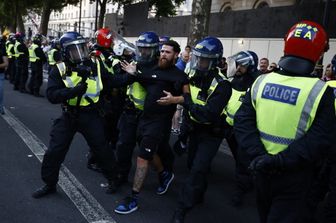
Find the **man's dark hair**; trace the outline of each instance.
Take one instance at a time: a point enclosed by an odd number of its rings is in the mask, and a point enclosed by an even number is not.
[[[264,57],[265,58],[261,58],[260,61],[262,60],[266,60],[269,64],[269,59]]]
[[[163,45],[167,45],[173,47],[174,52],[176,53],[180,53],[181,49],[180,50],[180,46],[176,41],[172,40],[169,40],[165,42],[164,41]]]

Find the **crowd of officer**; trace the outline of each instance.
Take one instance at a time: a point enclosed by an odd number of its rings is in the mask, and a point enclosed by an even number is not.
[[[40,89],[42,85],[43,81],[43,68],[44,64],[48,62],[50,68],[56,64],[56,61],[61,61],[60,46],[57,39],[53,39],[51,42],[51,48],[46,54],[42,48],[42,43],[47,42],[44,36],[40,34],[34,35],[30,43],[25,39],[25,35],[20,32],[14,33],[10,33],[7,38],[5,45],[6,52],[8,59],[8,66],[6,70],[6,78],[14,85],[13,89],[21,92],[22,93],[29,93],[37,97],[43,97],[40,93]],[[29,79],[29,66],[31,75]],[[27,84],[28,78],[29,82]]]
[[[142,32],[133,46],[116,33],[106,28],[99,29],[95,36],[95,44],[89,47],[86,40],[77,32],[67,32],[59,39],[52,40],[52,48],[46,57],[41,48],[42,36],[38,34],[33,37],[33,44],[27,48],[20,33],[9,36],[6,46],[9,62],[7,73],[14,89],[25,93],[28,74],[28,61],[31,65],[31,77],[27,90],[39,97],[42,80],[43,63],[48,60],[50,64],[46,97],[52,103],[61,105],[62,112],[53,124],[48,148],[42,162],[41,175],[44,185],[32,194],[35,199],[57,192],[58,173],[76,132],[82,133],[89,146],[88,168],[102,172],[108,181],[107,193],[115,193],[129,178],[134,150],[137,146],[139,152],[134,165],[136,169],[129,195],[116,206],[114,211],[119,214],[130,214],[138,209],[139,197],[149,166],[153,165],[158,175],[157,195],[165,195],[174,178],[174,152],[178,155],[186,153],[189,173],[182,185],[171,222],[178,223],[184,222],[187,215],[194,206],[203,202],[208,184],[207,177],[213,160],[223,140],[227,141],[235,161],[235,192],[232,196],[231,204],[238,207],[243,204],[243,196],[255,186],[260,223],[316,222],[314,214],[320,202],[325,200],[325,217],[327,222],[336,222],[336,179],[335,168],[336,156],[333,137],[336,126],[334,89],[336,81],[325,82],[312,75],[316,64],[328,47],[328,37],[323,27],[313,21],[302,21],[292,26],[285,37],[284,55],[279,61],[277,69],[269,73],[258,71],[258,55],[251,50],[238,52],[222,62],[224,47],[217,37],[205,37],[192,46],[190,61],[183,63],[184,71],[176,65],[181,49],[177,42],[165,36],[161,38],[154,32]],[[172,122],[177,105],[184,106],[181,129],[173,149],[169,145]],[[336,76],[336,56],[331,65],[332,74]]]

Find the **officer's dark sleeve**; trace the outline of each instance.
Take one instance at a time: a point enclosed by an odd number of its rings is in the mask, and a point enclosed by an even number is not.
[[[15,51],[13,46],[10,51],[12,54],[15,54]]]
[[[28,57],[29,57],[29,54],[28,49],[25,44],[20,44],[18,47],[18,51],[24,53],[25,56]]]
[[[266,152],[265,148],[262,142],[261,143],[259,132],[256,126],[256,113],[251,101],[251,94],[249,90],[246,95],[242,104],[236,113],[234,117],[234,131],[236,139],[240,147],[244,150],[253,158],[257,156],[265,154]]]
[[[127,73],[121,70],[121,69],[117,72],[113,74],[110,73],[104,68],[101,69],[101,74],[102,78],[105,88],[118,88],[126,86],[133,83],[136,79],[134,76]],[[103,67],[103,65],[99,66],[102,67]]]
[[[120,74],[125,72],[122,70],[120,62],[118,63],[117,63],[113,66],[114,74]]]
[[[335,113],[335,109],[334,104],[335,100],[332,89],[328,87],[321,100],[318,108],[316,114],[315,118],[311,126],[305,135],[301,138],[295,141],[289,145],[287,149],[280,153],[282,157],[284,168],[293,168],[298,167],[302,165],[310,165],[320,159],[335,143],[336,118]]]
[[[223,81],[219,82],[217,87],[208,100],[205,106],[202,105],[194,104],[191,99],[189,94],[184,94],[185,101],[184,101],[183,105],[185,109],[187,109],[192,117],[194,117],[198,122],[203,123],[218,121],[218,117],[219,117],[230,98],[232,92],[230,84],[228,81]]]
[[[61,61],[62,61],[61,53],[58,51],[54,51],[53,56],[53,57],[56,62]]]
[[[1,47],[0,51],[1,49],[1,55],[4,56],[8,56],[6,50],[7,49],[3,46],[4,47]]]
[[[42,49],[38,47],[38,48],[35,49],[35,52],[36,56],[40,58],[42,62],[46,62],[47,60],[47,59]]]
[[[64,84],[58,69],[57,67],[53,67],[49,74],[48,79],[48,83],[46,92],[47,98],[51,103],[56,104],[66,102],[69,98],[71,89],[67,88],[66,88],[65,84]]]

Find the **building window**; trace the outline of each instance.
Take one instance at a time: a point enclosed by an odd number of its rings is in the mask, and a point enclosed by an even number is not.
[[[230,2],[226,2],[221,6],[220,11],[220,12],[224,12],[231,11],[232,10],[231,5],[231,3]]]
[[[85,17],[86,12],[87,11],[83,10],[83,17]]]
[[[269,4],[265,1],[259,0],[255,2],[253,8],[256,9],[269,8]]]

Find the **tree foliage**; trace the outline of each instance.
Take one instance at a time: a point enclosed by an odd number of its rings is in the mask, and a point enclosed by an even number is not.
[[[155,10],[154,11],[156,12],[156,16],[159,17],[166,17],[171,16],[176,14],[176,12],[175,8],[182,4],[186,0],[142,0],[144,1],[148,1],[150,8]],[[118,12],[121,6],[127,5],[132,3],[136,1],[134,0],[90,0],[90,3],[98,2],[100,9],[99,17],[98,22],[98,28],[100,28],[103,26],[105,14],[106,12],[106,4],[109,3],[116,3],[118,4],[118,8],[117,12]]]
[[[10,29],[10,31],[14,32],[16,31],[16,27],[18,27],[18,31],[24,31],[22,19],[22,16],[27,15],[27,11],[34,8],[38,6],[41,1],[42,0],[30,0],[29,2],[24,0],[14,0],[10,1],[6,0],[0,0],[0,14],[1,18],[0,23],[2,30],[6,27]]]
[[[42,5],[41,21],[39,29],[39,32],[44,35],[46,35],[47,34],[48,26],[49,21],[51,12],[54,10],[58,11],[62,9],[67,5],[70,4],[70,5],[74,5],[78,4],[80,0],[41,0]]]
[[[57,11],[61,11],[67,4],[76,5],[81,1],[79,0],[11,0],[0,0],[0,15],[2,19],[0,21],[0,25],[2,28],[7,27],[14,33],[17,29],[20,31],[24,31],[23,22],[22,17],[29,15],[29,12],[35,12],[41,16],[41,22],[39,25],[39,32],[45,35],[47,34],[50,15],[53,10]],[[171,16],[176,14],[175,8],[184,2],[186,0],[147,0],[151,9],[154,9],[157,17],[166,17]],[[90,0],[91,3],[98,1],[100,12],[98,22],[98,28],[103,26],[104,19],[106,11],[106,3],[117,3],[118,7],[117,13],[122,6],[135,2],[135,0]]]
[[[149,6],[154,8],[154,9],[156,13],[156,17],[167,17],[171,16],[176,15],[176,7],[180,6],[186,0],[148,0]]]

